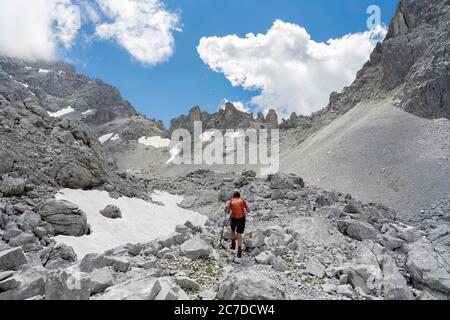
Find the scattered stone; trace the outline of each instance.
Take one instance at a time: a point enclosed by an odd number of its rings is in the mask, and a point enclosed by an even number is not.
[[[219,290],[217,295],[217,299],[222,300],[282,300],[286,299],[286,294],[284,288],[279,285],[276,281],[263,274],[250,271],[251,272],[239,273],[234,273],[227,276],[219,285]]]
[[[102,210],[101,209],[100,214],[103,216],[110,219],[117,219],[122,218],[122,214],[120,209],[117,207],[113,205],[109,205]]]

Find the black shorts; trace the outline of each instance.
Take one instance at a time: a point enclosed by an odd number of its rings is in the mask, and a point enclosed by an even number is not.
[[[232,232],[236,232],[239,234],[244,234],[246,222],[246,220],[245,218],[241,219],[236,219],[232,218],[231,221],[231,228]]]

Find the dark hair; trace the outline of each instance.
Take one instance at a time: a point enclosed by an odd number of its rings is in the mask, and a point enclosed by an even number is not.
[[[240,198],[241,197],[240,192],[236,192],[233,194],[233,198]]]

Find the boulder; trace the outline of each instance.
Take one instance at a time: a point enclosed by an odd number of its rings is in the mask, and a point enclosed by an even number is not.
[[[170,247],[183,244],[188,238],[188,234],[186,233],[177,233],[177,232],[163,238],[159,240],[159,242],[162,246],[166,248],[170,248]]]
[[[263,274],[252,271],[242,273],[234,273],[230,274],[221,281],[219,285],[219,290],[217,294],[217,299],[222,300],[285,300],[286,296],[285,289],[276,281]]]
[[[263,252],[256,256],[255,259],[258,264],[266,265],[270,264],[270,261],[275,257],[269,252]]]
[[[385,298],[389,300],[414,300],[414,296],[410,288],[408,287],[407,282],[400,272],[394,260],[390,256],[385,256],[382,261],[383,281],[382,287]]]
[[[197,282],[187,277],[181,276],[177,277],[175,277],[175,281],[179,287],[180,286],[182,289],[187,290],[200,290],[201,287],[200,286]]]
[[[303,179],[297,176],[278,173],[278,174],[268,176],[267,180],[270,184],[270,188],[273,189],[293,189],[295,185],[297,187],[304,188],[305,186]]]
[[[346,219],[344,220],[338,220],[338,228],[341,233],[359,241],[369,240],[376,241],[378,240],[378,233],[376,229],[371,225],[367,223],[355,220]]]
[[[18,225],[22,230],[26,230],[28,226],[31,230],[32,230],[37,227],[38,227],[41,222],[41,216],[37,213],[30,211],[26,211],[19,217],[18,221]]]
[[[94,270],[90,275],[90,281],[91,285],[90,289],[91,295],[102,293],[108,288],[114,285],[115,278],[116,278],[114,273],[110,268],[106,267],[105,268],[99,269]]]
[[[14,276],[20,284],[17,288],[1,293],[0,294],[0,300],[25,300],[32,297],[42,295],[45,293],[45,282],[47,270],[41,266],[31,266],[33,267],[28,267],[15,274]]]
[[[206,259],[209,258],[212,253],[212,247],[208,243],[201,239],[197,237],[196,237],[189,240],[181,245],[180,248],[183,254],[188,258],[192,260],[194,260],[202,258]]]
[[[307,273],[321,279],[325,276],[325,272],[326,268],[324,267],[322,263],[315,258],[311,258],[306,265],[306,273]]]
[[[0,271],[5,270],[17,270],[23,265],[27,263],[27,259],[22,249],[23,248],[15,248],[7,250],[1,251],[0,252]]]
[[[102,210],[100,212],[101,215],[107,218],[113,219],[117,219],[122,218],[122,214],[120,209],[117,207],[113,205],[109,205]]]
[[[53,227],[55,235],[82,236],[89,233],[89,226],[87,223],[87,217],[85,213],[80,210],[77,206],[67,201],[61,200],[48,200],[38,205],[38,211],[40,214],[42,219]]]
[[[82,276],[78,273],[70,273],[64,270],[56,270],[48,273],[47,275],[45,287],[45,300],[89,300],[90,294],[90,279]]]
[[[423,239],[412,244],[407,245],[406,249],[408,252],[407,260],[406,264],[407,270],[416,286],[430,289],[448,294],[450,291],[450,254],[445,249],[438,245],[435,245]]]
[[[286,262],[280,257],[274,257],[270,262],[275,271],[281,272],[285,272],[288,268]]]
[[[162,299],[173,300],[182,299],[187,300],[187,296],[183,290],[178,286],[172,278],[160,278],[156,279],[150,276],[145,276],[137,279],[132,279],[107,289],[103,295],[93,298],[97,300],[149,300],[164,300]]]
[[[343,210],[345,213],[354,214],[358,214],[362,212],[362,210],[361,205],[357,203],[357,202],[353,200],[349,200]]]
[[[71,162],[66,159],[63,159],[62,163],[64,163],[57,171],[54,177],[56,182],[61,186],[66,188],[75,189],[84,189],[93,188],[99,186],[104,182],[98,176],[94,175],[93,171],[76,162]]]
[[[12,178],[8,176],[4,176],[2,181],[0,183],[0,192],[5,196],[19,196],[23,194],[25,190],[25,187],[26,183],[24,179],[18,178]]]
[[[73,263],[77,261],[77,256],[72,247],[70,247],[62,243],[58,243],[57,245],[53,247],[50,251],[47,259],[44,265],[47,269],[52,270],[61,268],[65,268],[69,266]]]
[[[234,189],[225,187],[221,189],[218,196],[218,200],[221,202],[226,202],[230,200],[233,197]]]
[[[26,252],[37,250],[40,246],[38,241],[34,234],[23,232],[17,236],[10,239],[8,244],[12,247],[22,247],[22,249]]]

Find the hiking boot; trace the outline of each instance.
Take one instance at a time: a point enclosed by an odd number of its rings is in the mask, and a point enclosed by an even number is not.
[[[233,250],[237,249],[236,248],[236,242],[237,241],[233,240],[232,241],[230,249]]]
[[[237,258],[240,258],[238,259],[242,258],[242,248],[238,248]]]

